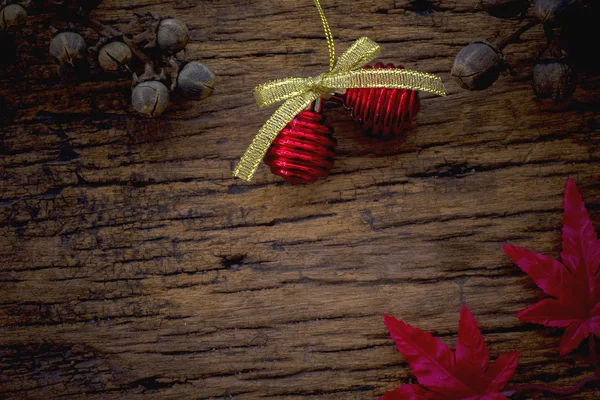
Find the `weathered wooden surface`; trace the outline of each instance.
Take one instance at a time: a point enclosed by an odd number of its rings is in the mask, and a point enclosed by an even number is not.
[[[0,71],[0,92],[18,108],[15,123],[2,129],[1,143],[0,264],[0,398],[101,398],[296,399],[369,399],[410,380],[410,371],[385,331],[381,315],[385,311],[454,343],[460,304],[467,303],[478,319],[494,357],[511,349],[523,352],[515,382],[540,381],[563,387],[590,373],[583,349],[562,359],[558,354],[559,332],[520,323],[513,315],[542,294],[502,253],[500,243],[510,241],[557,257],[559,253],[562,190],[567,176],[577,181],[597,227],[600,223],[600,190],[597,162],[600,158],[598,77],[584,73],[573,103],[564,110],[547,110],[535,100],[529,81],[531,66],[543,41],[541,29],[534,29],[506,52],[518,76],[505,75],[488,91],[473,93],[460,90],[449,74],[453,58],[462,46],[476,38],[510,33],[518,22],[495,19],[476,9],[477,0],[434,1],[431,12],[415,12],[407,0],[324,1],[324,5],[340,50],[365,34],[384,45],[382,59],[442,75],[450,95],[446,98],[425,97],[417,122],[404,141],[381,142],[365,138],[341,108],[328,110],[329,122],[335,125],[339,157],[330,178],[308,186],[285,185],[263,166],[251,184],[229,178],[233,166],[272,109],[258,110],[253,103],[251,88],[267,79],[318,74],[327,67],[326,46],[312,1],[226,0],[201,1],[107,0],[94,15],[110,23],[126,23],[134,11],[176,15],[191,26],[190,55],[208,63],[218,74],[218,93],[206,102],[178,104],[157,122],[131,116],[129,79],[113,80],[103,74],[78,87],[59,86],[54,67],[45,52],[49,32],[33,22],[20,39],[21,63]],[[596,398],[593,387],[572,398]]]

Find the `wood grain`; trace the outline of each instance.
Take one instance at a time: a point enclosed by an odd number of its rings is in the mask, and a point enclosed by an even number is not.
[[[381,315],[384,311],[443,338],[449,344],[455,341],[460,305],[466,302],[478,318],[493,358],[509,350],[522,351],[522,360],[513,382],[542,382],[563,388],[592,373],[583,348],[564,358],[557,352],[561,332],[521,323],[513,315],[543,295],[500,250],[506,240],[554,256],[559,256],[562,191],[567,176],[576,179],[596,226],[600,226],[600,135],[600,78],[584,70],[573,103],[562,109],[549,109],[536,100],[530,85],[531,68],[544,41],[541,29],[533,29],[505,52],[517,76],[504,75],[489,91],[463,92],[448,73],[459,48],[477,38],[509,34],[519,22],[493,18],[477,8],[477,0],[432,1],[430,10],[415,9],[409,0],[323,1],[340,52],[361,35],[383,44],[382,60],[441,75],[450,95],[444,99],[424,95],[421,114],[404,140],[382,142],[365,137],[343,109],[331,108],[326,112],[338,138],[338,159],[330,177],[309,186],[287,186],[261,166],[252,184],[230,178],[232,168],[272,109],[258,110],[253,103],[252,87],[269,79],[320,74],[328,66],[325,42],[312,1],[238,0],[106,0],[93,15],[110,24],[126,24],[135,11],[177,16],[191,26],[190,57],[205,61],[218,75],[217,94],[203,103],[176,103],[161,119],[149,122],[131,114],[129,79],[94,73],[91,81],[76,87],[60,85],[46,48],[50,34],[42,17],[34,17],[19,36],[19,63],[0,69],[0,92],[16,110],[15,122],[2,128],[0,147],[1,196],[0,207],[0,397],[15,399],[89,398],[230,399],[370,399],[415,378],[385,331]],[[590,386],[572,399],[594,399],[599,393]]]

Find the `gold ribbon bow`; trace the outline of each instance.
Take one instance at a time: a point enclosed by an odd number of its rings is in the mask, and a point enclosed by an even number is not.
[[[364,65],[376,58],[381,49],[378,44],[365,37],[359,39],[335,62],[334,44],[330,29],[319,1],[314,0],[324,26],[330,55],[330,71],[316,77],[302,78],[287,78],[268,82],[255,88],[255,95],[258,106],[262,107],[276,102],[285,101],[267,121],[262,127],[248,148],[232,174],[249,182],[268,149],[280,131],[299,113],[322,95],[330,93],[334,89],[363,88],[382,88],[420,90],[444,96],[446,95],[443,84],[440,78],[432,74],[402,69],[362,69]]]

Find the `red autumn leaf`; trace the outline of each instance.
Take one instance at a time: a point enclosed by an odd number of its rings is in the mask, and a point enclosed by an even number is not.
[[[518,319],[553,327],[562,327],[567,328],[560,344],[560,354],[566,354],[578,347],[583,339],[593,334],[600,338],[600,244],[582,199],[574,182],[569,178],[565,186],[561,262],[516,246],[507,244],[503,246],[505,253],[546,293],[551,297],[542,300],[517,314]]]
[[[455,355],[449,347],[433,336],[392,317],[384,314],[385,323],[393,340],[410,365],[420,385],[404,385],[386,394],[379,400],[494,400],[507,399],[499,393],[505,386],[517,367],[519,356],[518,352],[507,353],[488,366],[489,362],[489,354],[476,321],[468,309],[463,307],[460,314],[457,345]]]

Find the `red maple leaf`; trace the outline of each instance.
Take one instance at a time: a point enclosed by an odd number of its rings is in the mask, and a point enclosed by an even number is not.
[[[397,346],[398,351],[402,353],[410,365],[419,384],[404,385],[391,392],[386,393],[380,400],[421,400],[425,399],[444,400],[495,400],[506,399],[500,392],[505,386],[517,367],[519,356],[518,351],[505,354],[489,365],[490,357],[477,323],[469,310],[464,306],[460,313],[457,345],[454,355],[449,347],[433,336],[392,317],[384,314],[385,324]]]
[[[516,246],[507,244],[503,246],[505,253],[546,293],[552,297],[542,300],[517,314],[518,319],[553,327],[565,327],[566,331],[561,340],[560,349],[561,354],[566,354],[578,347],[583,339],[593,334],[600,338],[600,244],[580,194],[574,182],[569,178],[565,185],[561,262]]]

